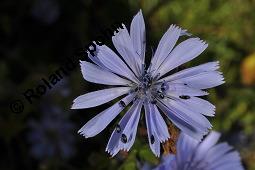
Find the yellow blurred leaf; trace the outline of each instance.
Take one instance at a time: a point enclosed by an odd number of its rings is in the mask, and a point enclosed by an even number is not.
[[[255,53],[253,53],[253,54],[245,58],[242,63],[241,68],[241,72],[242,80],[243,84],[248,85],[254,85],[255,83]]]

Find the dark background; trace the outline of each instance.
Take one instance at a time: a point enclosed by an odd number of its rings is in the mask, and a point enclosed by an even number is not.
[[[101,34],[101,30],[108,28],[115,22],[123,22],[129,27],[130,22],[139,9],[143,10],[146,26],[148,54],[151,47],[155,49],[162,35],[171,24],[176,24],[186,29],[193,34],[208,42],[209,47],[201,56],[184,66],[189,66],[210,61],[219,60],[226,83],[219,87],[210,90],[208,100],[217,106],[216,116],[210,120],[214,126],[214,130],[222,132],[222,140],[226,140],[240,152],[244,165],[249,169],[255,169],[255,147],[254,143],[255,111],[255,92],[254,88],[255,80],[255,0],[191,0],[187,1],[169,0],[113,0],[109,1],[99,0],[75,0],[71,1],[63,0],[0,0],[0,99],[1,103],[0,124],[0,169],[6,170],[19,169],[33,170],[38,169],[44,170],[59,169],[75,170],[88,169],[136,169],[138,162],[148,162],[152,164],[157,164],[159,160],[152,155],[144,135],[138,135],[136,141],[129,154],[121,153],[112,159],[104,150],[113,128],[112,124],[105,130],[94,138],[86,139],[77,134],[78,130],[91,118],[112,103],[91,109],[77,110],[70,110],[73,99],[82,94],[99,89],[104,87],[86,82],[82,77],[78,64],[76,68],[55,85],[52,89],[47,89],[46,94],[39,99],[35,99],[31,105],[22,94],[28,89],[35,88],[42,83],[41,78],[46,79],[60,67],[66,63],[69,56],[76,62],[81,59],[88,60],[86,55],[82,55],[81,48]],[[24,104],[24,111],[20,113],[13,113],[10,108],[10,103],[15,100],[21,100]],[[105,44],[112,47],[110,39]]]

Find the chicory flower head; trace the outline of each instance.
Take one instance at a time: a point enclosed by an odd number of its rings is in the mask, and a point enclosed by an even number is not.
[[[199,55],[209,46],[203,41],[198,38],[189,38],[177,45],[176,44],[180,36],[189,35],[186,31],[175,25],[171,25],[160,41],[148,67],[145,66],[145,51],[146,47],[145,26],[143,16],[140,10],[131,21],[130,34],[124,24],[123,29],[119,29],[111,39],[119,55],[114,52],[105,45],[97,46],[95,56],[88,54],[94,64],[85,61],[81,61],[81,71],[85,80],[94,83],[115,86],[109,88],[88,93],[77,97],[73,102],[72,109],[80,109],[89,108],[101,105],[121,96],[120,100],[109,108],[101,112],[83,126],[78,132],[88,138],[96,135],[106,128],[106,126],[124,109],[129,105],[131,106],[117,125],[111,136],[106,149],[112,156],[116,155],[120,150],[124,150],[128,151],[134,143],[142,107],[144,108],[149,144],[152,151],[156,156],[160,156],[160,144],[170,138],[166,124],[160,112],[164,114],[182,131],[186,134],[196,139],[200,140],[208,131],[212,126],[205,116],[214,116],[215,107],[207,101],[198,97],[209,94],[202,89],[212,88],[224,83],[222,74],[217,70],[219,67],[219,62],[211,62],[194,67],[189,68],[170,75],[166,75],[170,71],[195,58]]]
[[[180,136],[177,143],[177,155],[170,154],[164,157],[163,162],[157,167],[152,170],[243,170],[242,163],[241,165],[240,157],[238,152],[233,150],[234,149],[225,142],[216,144],[219,139],[220,133],[212,131],[201,143],[198,141],[183,133]]]

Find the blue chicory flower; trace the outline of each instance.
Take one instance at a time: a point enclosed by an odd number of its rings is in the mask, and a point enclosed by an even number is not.
[[[177,151],[176,155],[170,154],[164,157],[162,163],[157,167],[152,170],[243,170],[242,163],[241,165],[240,157],[238,152],[233,150],[234,149],[225,142],[223,143],[216,144],[219,139],[220,133],[212,131],[201,143],[198,141],[183,133],[180,136],[177,143]]]
[[[141,10],[133,18],[130,29],[130,34],[123,23],[123,29],[119,29],[111,39],[116,49],[122,58],[105,45],[97,46],[95,56],[88,54],[90,58],[95,64],[81,60],[81,71],[85,80],[94,83],[115,86],[114,87],[88,93],[77,97],[73,102],[72,109],[80,109],[89,108],[101,105],[110,101],[118,97],[123,96],[119,101],[109,108],[100,113],[84,125],[78,132],[87,138],[97,135],[127,106],[131,105],[129,109],[117,125],[111,136],[106,149],[113,157],[121,150],[129,151],[135,140],[137,129],[142,107],[145,109],[145,116],[150,147],[152,151],[156,156],[160,156],[160,144],[170,138],[167,126],[160,112],[160,109],[181,131],[194,138],[200,140],[209,130],[212,126],[205,116],[214,116],[216,107],[207,101],[198,97],[209,94],[202,89],[212,88],[225,82],[222,74],[218,71],[219,65],[218,61],[208,63],[186,69],[170,75],[166,73],[199,56],[209,45],[198,38],[189,38],[175,46],[180,36],[189,35],[186,31],[175,25],[171,25],[160,41],[158,46],[151,60],[149,67],[145,67],[145,48],[146,44],[144,19]]]

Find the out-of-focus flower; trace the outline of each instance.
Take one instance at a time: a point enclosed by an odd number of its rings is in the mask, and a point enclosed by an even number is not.
[[[207,44],[198,38],[190,38],[182,42],[174,47],[180,36],[187,35],[186,31],[172,24],[160,41],[157,49],[154,54],[149,67],[145,67],[145,46],[146,42],[145,33],[145,25],[141,10],[133,19],[130,28],[130,35],[124,24],[123,29],[119,29],[112,38],[113,44],[122,58],[105,45],[97,46],[96,56],[88,55],[95,64],[90,63],[85,61],[81,61],[81,69],[84,79],[90,82],[107,85],[118,86],[115,87],[88,93],[75,98],[72,109],[78,109],[89,108],[101,105],[121,96],[126,95],[114,105],[100,113],[83,126],[78,132],[87,138],[95,136],[99,133],[125,108],[132,103],[130,108],[117,125],[111,136],[106,149],[112,156],[116,155],[120,150],[124,150],[128,151],[134,143],[141,111],[143,106],[145,110],[145,115],[149,144],[152,151],[156,156],[160,156],[160,143],[164,142],[170,137],[168,132],[166,123],[160,113],[159,109],[182,131],[196,139],[199,140],[205,135],[212,126],[205,116],[214,116],[215,107],[207,101],[198,97],[209,94],[202,89],[212,88],[224,83],[222,74],[216,70],[220,67],[218,62],[211,62],[183,70],[169,76],[167,73],[198,56],[207,48]]]
[[[152,170],[243,170],[238,151],[233,151],[233,148],[226,143],[222,143],[216,144],[219,139],[220,134],[216,132],[211,132],[201,143],[197,141],[183,133],[180,136],[177,143],[177,155],[170,154],[164,157],[162,163],[157,167]]]
[[[35,158],[40,159],[44,159],[48,158],[59,157],[65,159],[70,157],[74,154],[75,150],[74,145],[74,138],[73,134],[74,126],[69,120],[64,117],[62,110],[57,107],[49,107],[42,117],[40,121],[30,120],[29,125],[31,130],[28,135],[28,139],[31,144],[31,153]]]
[[[69,81],[65,79],[63,79],[59,82],[57,82],[59,83],[55,85],[54,89],[52,89],[52,93],[57,93],[61,95],[63,97],[67,97],[69,96],[71,91],[70,90],[69,85]]]
[[[242,80],[243,84],[248,85],[254,85],[255,83],[255,53],[249,56],[244,59],[241,66],[241,70]]]

